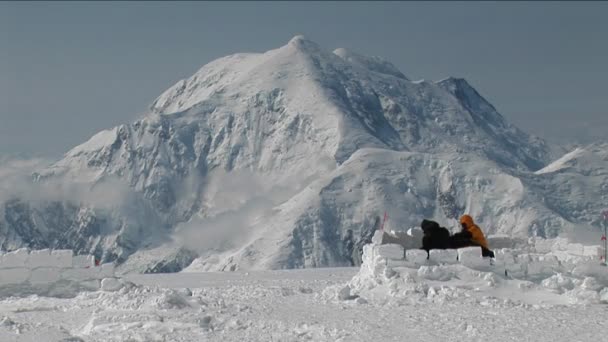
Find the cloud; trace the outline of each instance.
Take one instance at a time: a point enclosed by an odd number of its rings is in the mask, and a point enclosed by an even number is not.
[[[5,158],[0,161],[0,205],[11,199],[18,199],[36,204],[41,202],[68,201],[75,204],[82,204],[97,208],[120,208],[127,201],[132,199],[130,187],[118,178],[109,177],[100,182],[94,184],[75,181],[59,175],[36,181],[32,174],[50,165],[52,161],[41,158],[24,159],[18,158]]]
[[[0,158],[0,204],[11,198],[18,197],[20,194],[30,192],[29,188],[32,181],[32,173],[36,170],[44,166],[50,164],[48,160],[40,158],[25,159],[9,157]]]
[[[252,226],[269,217],[276,206],[284,202],[301,190],[302,184],[286,181],[282,184],[275,184],[271,179],[246,171],[233,171],[229,173],[221,172],[210,175],[205,187],[205,195],[203,201],[202,216],[195,216],[188,222],[181,223],[177,226],[174,238],[178,243],[198,252],[203,253],[211,251],[225,251],[241,246],[251,238]]]

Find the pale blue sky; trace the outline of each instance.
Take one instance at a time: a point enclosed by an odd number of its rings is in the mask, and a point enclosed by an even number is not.
[[[450,76],[465,77],[511,121],[526,131],[564,143],[602,138],[608,130],[608,96],[605,89],[608,73],[608,2],[511,3],[507,2],[342,2],[328,3],[306,2],[196,2],[20,3],[0,2],[0,154],[30,154],[59,155],[100,130],[131,121],[146,109],[156,96],[179,79],[186,77],[211,60],[236,52],[261,52],[284,45],[293,35],[302,34],[329,50],[345,47],[363,54],[383,56],[399,67],[409,78],[435,80]]]

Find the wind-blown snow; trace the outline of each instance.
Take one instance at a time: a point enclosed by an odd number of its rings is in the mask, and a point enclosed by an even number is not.
[[[565,171],[584,172],[585,169],[589,170],[594,167],[596,168],[600,168],[602,163],[608,156],[608,144],[597,143],[584,147],[579,147],[561,157],[540,170],[536,171],[535,174],[539,175],[552,172]]]

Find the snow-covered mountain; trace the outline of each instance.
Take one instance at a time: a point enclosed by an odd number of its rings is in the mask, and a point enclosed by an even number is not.
[[[602,225],[600,213],[608,208],[608,142],[599,142],[583,147],[578,147],[532,175],[527,175],[524,180],[525,186],[536,192],[544,205],[554,214],[570,222],[583,224],[597,227]],[[588,231],[578,229],[572,232],[577,239],[597,242],[598,236],[591,231],[591,237]],[[550,234],[557,235],[557,231]]]
[[[449,225],[465,211],[475,216],[487,232],[525,235],[534,232],[552,236],[587,221],[585,215],[567,210],[581,206],[594,210],[603,195],[590,184],[606,184],[606,175],[601,173],[583,188],[586,172],[571,173],[570,191],[585,192],[588,196],[560,202],[559,207],[545,200],[565,193],[550,171],[553,147],[510,124],[466,80],[451,78],[436,82],[410,81],[398,68],[381,58],[362,56],[344,49],[328,51],[299,35],[280,48],[260,54],[236,54],[208,63],[192,76],[175,84],[154,101],[149,114],[135,122],[103,131],[66,153],[63,159],[35,173],[33,187],[62,190],[45,196],[15,196],[4,204],[4,220],[0,222],[0,237],[4,250],[27,244],[33,247],[57,246],[95,253],[104,260],[125,261],[129,269],[176,271],[200,255],[193,266],[205,269],[282,268],[342,265],[346,263],[340,239],[350,228],[358,237],[386,210],[390,216],[389,225],[399,229],[417,225],[423,217],[433,217]],[[606,158],[596,166],[605,170]],[[160,261],[145,255],[163,256]],[[589,156],[599,153],[591,148]]]

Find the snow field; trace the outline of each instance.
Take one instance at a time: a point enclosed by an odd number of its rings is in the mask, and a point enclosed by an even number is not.
[[[459,264],[422,266],[415,269],[400,267],[385,267],[385,259],[376,254],[376,265],[367,264],[358,271],[377,272],[371,277],[355,277],[356,268],[326,268],[291,270],[156,274],[133,274],[125,277],[139,286],[125,281],[117,291],[87,291],[70,298],[54,298],[39,296],[0,298],[0,341],[84,341],[88,342],[139,341],[287,341],[291,342],[310,341],[402,341],[404,336],[413,341],[547,341],[601,341],[608,325],[604,305],[547,305],[529,304],[524,301],[539,297],[555,301],[569,294],[537,291],[527,282],[517,282],[507,299],[499,299],[502,291],[510,290],[507,281],[492,273],[475,271]],[[562,275],[557,275],[546,281],[548,287],[556,283],[558,288],[578,289],[579,295],[592,297],[599,285],[591,279],[582,279],[579,285],[573,280]],[[353,285],[356,279],[369,281],[370,288],[367,293]],[[101,286],[110,286],[115,281],[104,279]],[[368,253],[364,256],[368,260],[373,256]]]
[[[150,341],[330,341],[363,341],[351,329],[350,324],[335,314],[340,306],[330,308],[334,313],[327,313],[327,303],[317,296],[327,285],[346,281],[353,276],[355,269],[351,268],[334,269],[294,270],[247,272],[190,273],[160,274],[133,274],[125,278],[148,285],[136,285],[127,281],[102,280],[102,287],[121,286],[115,291],[85,291],[72,298],[52,298],[40,296],[0,298],[0,323],[4,320],[6,324],[0,324],[0,341],[12,341],[16,337],[21,341]],[[49,336],[60,335],[57,339],[41,338],[38,332],[47,330]]]

